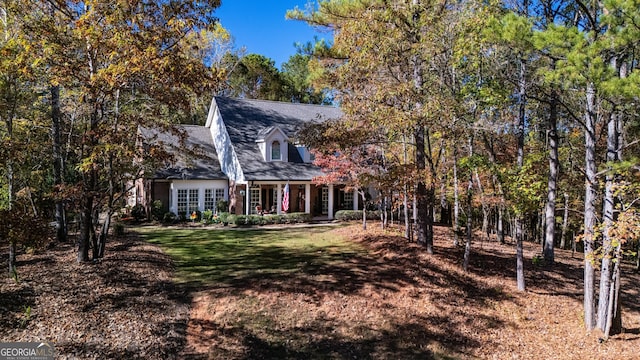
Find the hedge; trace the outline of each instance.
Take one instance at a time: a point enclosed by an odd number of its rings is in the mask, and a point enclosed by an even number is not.
[[[275,214],[261,215],[229,215],[228,222],[237,226],[256,225],[286,224],[311,222],[311,214],[299,212],[297,213],[280,214],[280,215]]]
[[[363,216],[363,210],[340,210],[335,213],[335,218],[340,221],[345,221],[362,220]],[[380,213],[379,209],[374,211],[367,211],[367,220],[373,220],[380,219]]]

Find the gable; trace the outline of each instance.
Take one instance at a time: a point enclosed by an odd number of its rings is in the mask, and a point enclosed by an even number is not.
[[[323,174],[319,168],[310,163],[306,163],[295,145],[291,144],[291,139],[295,139],[295,135],[306,123],[323,121],[342,117],[342,112],[338,108],[330,106],[310,105],[258,100],[251,100],[220,97],[214,97],[213,101],[224,125],[246,180],[308,180]],[[269,155],[268,140],[274,140],[281,133],[285,143],[281,142],[281,157],[286,160],[279,161],[266,161]],[[207,126],[216,126],[208,120]]]

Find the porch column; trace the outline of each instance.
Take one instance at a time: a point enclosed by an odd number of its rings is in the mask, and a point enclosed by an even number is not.
[[[246,189],[245,194],[245,213],[246,215],[250,215],[251,213],[251,191],[248,181],[247,184],[245,186]]]
[[[328,219],[333,219],[334,211],[334,188],[333,184],[329,184],[328,187]]]
[[[359,195],[357,189],[354,189],[353,192],[353,210],[358,210],[359,206],[358,207],[359,201]]]
[[[311,184],[305,184],[305,213],[311,213]]]
[[[169,199],[169,211],[175,213],[173,214],[177,214],[177,193],[175,189],[174,188],[174,184],[175,183],[171,182],[169,192],[170,190]],[[175,196],[176,198],[173,197]]]
[[[277,186],[277,192],[276,190],[277,196],[277,208],[276,210],[278,215],[282,214],[282,184],[278,183]]]

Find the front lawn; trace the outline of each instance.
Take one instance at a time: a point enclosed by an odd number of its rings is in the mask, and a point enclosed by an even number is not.
[[[311,272],[321,267],[341,261],[363,251],[362,247],[352,242],[347,242],[340,236],[330,231],[332,227],[319,227],[293,228],[277,229],[215,229],[139,228],[148,242],[159,245],[167,253],[172,256],[177,266],[178,281],[195,287],[218,286],[238,286],[251,280],[270,278],[275,279],[285,277],[290,273]]]
[[[585,334],[581,311],[582,257],[557,248],[556,265],[552,268],[540,267],[530,260],[526,262],[527,293],[518,292],[515,283],[515,246],[494,241],[474,242],[469,272],[463,271],[461,264],[464,248],[453,246],[450,228],[436,227],[434,255],[428,255],[423,247],[402,238],[401,231],[385,231],[374,225],[364,232],[358,223],[337,228],[321,227],[269,229],[200,229],[151,227],[139,229],[147,241],[157,244],[173,258],[179,282],[192,300],[188,323],[184,332],[186,345],[178,357],[187,359],[496,359],[529,358],[534,354],[540,358],[577,359],[592,358],[605,359],[638,358],[640,310],[635,289],[640,277],[626,268],[622,298],[624,326],[628,331],[605,342],[598,341],[597,333]],[[531,259],[539,252],[539,245],[526,242],[525,257]]]

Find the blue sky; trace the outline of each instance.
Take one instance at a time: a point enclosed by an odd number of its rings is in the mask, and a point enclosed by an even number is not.
[[[234,37],[236,47],[246,47],[246,54],[257,53],[273,59],[277,68],[297,51],[293,44],[297,42],[304,43],[313,40],[315,34],[320,38],[330,39],[330,34],[325,32],[318,32],[304,22],[284,19],[286,11],[297,6],[303,10],[308,0],[222,0],[222,5],[215,12],[221,23]]]

